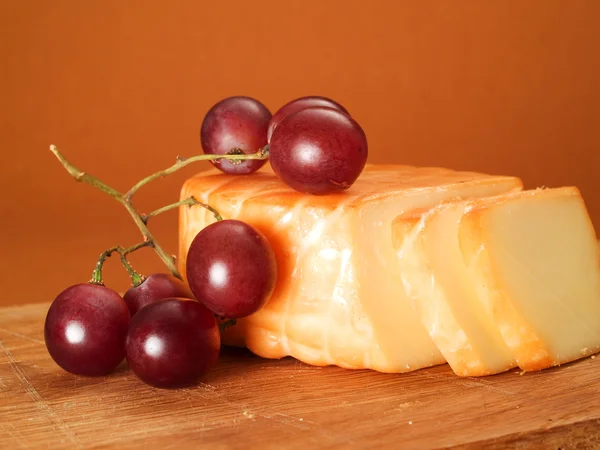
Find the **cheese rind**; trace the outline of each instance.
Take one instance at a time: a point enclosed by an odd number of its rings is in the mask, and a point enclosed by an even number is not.
[[[490,312],[485,309],[473,285],[463,259],[458,238],[458,227],[466,206],[466,202],[451,202],[434,208],[423,216],[410,231],[398,251],[402,280],[419,318],[455,373],[461,376],[481,376],[503,372],[515,366],[516,362],[501,335]],[[395,226],[404,227],[401,217],[395,222]]]
[[[575,187],[554,189],[541,189],[472,203],[460,220],[459,239],[465,263],[478,294],[491,312],[504,339],[521,369],[531,371],[565,363],[600,351],[600,258],[596,235],[581,195]]]
[[[256,227],[267,237],[274,249],[278,264],[278,281],[273,295],[262,310],[242,320],[223,335],[226,344],[245,345],[256,354],[269,358],[280,358],[288,355],[313,365],[336,365],[349,368],[369,368],[384,372],[403,372],[446,362],[417,317],[398,277],[398,264],[392,243],[392,221],[399,215],[414,210],[428,209],[445,200],[483,197],[521,189],[521,181],[513,177],[499,177],[445,169],[387,165],[381,166],[367,165],[357,182],[347,191],[326,196],[314,196],[297,193],[284,185],[268,170],[262,170],[250,176],[229,176],[212,169],[186,181],[181,192],[181,198],[193,197],[214,207],[226,218],[238,218]],[[198,205],[180,209],[180,267],[185,268],[188,245],[199,231],[214,220],[210,212]]]

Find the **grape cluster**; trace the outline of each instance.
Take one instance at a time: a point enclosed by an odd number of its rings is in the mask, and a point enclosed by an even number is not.
[[[104,286],[101,277],[101,267],[107,253],[99,261],[91,281],[71,286],[59,294],[51,305],[46,317],[44,332],[47,349],[54,361],[66,371],[77,375],[100,376],[112,372],[125,360],[139,380],[156,387],[167,388],[186,386],[197,382],[217,361],[221,345],[219,323],[228,325],[227,320],[243,318],[260,310],[272,294],[278,276],[274,252],[266,238],[252,226],[239,220],[224,220],[209,205],[203,205],[215,213],[217,221],[199,232],[190,245],[186,263],[185,283],[177,274],[155,273],[143,278],[129,267],[133,285],[123,296]],[[260,169],[267,161],[262,155],[267,155],[273,171],[287,186],[299,192],[322,195],[349,188],[356,180],[366,164],[368,150],[365,134],[360,126],[339,103],[324,97],[303,97],[285,104],[273,116],[261,102],[249,97],[236,96],[222,100],[209,110],[201,124],[201,144],[205,154],[220,157],[210,159],[218,169],[227,174],[248,175]],[[251,156],[227,159],[232,155],[261,155],[260,160]],[[121,253],[123,264],[128,267],[125,255]]]
[[[110,373],[126,358],[130,368],[143,382],[158,387],[178,387],[193,384],[216,362],[220,351],[220,333],[215,315],[226,318],[241,318],[258,311],[273,292],[277,273],[274,253],[266,238],[250,225],[236,220],[221,220],[200,231],[190,246],[186,273],[188,284],[171,274],[155,273],[148,276],[138,285],[130,288],[123,297],[113,290],[93,282],[74,285],[61,292],[50,306],[45,323],[45,342],[50,355],[58,365],[68,372],[81,375],[98,376]]]
[[[368,153],[367,139],[363,130],[342,105],[328,98],[316,96],[302,97],[285,104],[271,117],[266,107],[257,100],[239,96],[225,99],[216,104],[206,115],[201,128],[201,142],[205,153],[223,155],[240,153],[251,154],[268,144],[269,158],[272,169],[285,184],[299,192],[320,195],[347,189],[355,182],[366,164]],[[247,161],[239,163],[221,160],[212,162],[222,171],[230,174],[251,173],[261,168],[265,161]]]

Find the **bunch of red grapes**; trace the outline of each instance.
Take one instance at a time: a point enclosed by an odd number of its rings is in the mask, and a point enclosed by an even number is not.
[[[138,285],[130,288],[123,296],[99,283],[90,282],[71,286],[58,295],[50,307],[45,321],[45,342],[51,357],[64,370],[78,375],[99,376],[113,372],[124,359],[138,378],[152,386],[168,388],[194,384],[217,362],[221,344],[218,318],[237,319],[259,312],[273,292],[277,276],[275,257],[270,244],[258,230],[240,220],[219,220],[200,231],[190,245],[186,267],[187,284],[172,274],[152,273]],[[266,163],[266,159],[226,160],[226,155],[252,154],[266,149],[273,171],[286,185],[299,192],[321,195],[346,189],[354,183],[366,164],[368,149],[365,134],[360,126],[341,105],[325,97],[303,97],[287,103],[272,115],[263,104],[249,97],[236,96],[225,99],[213,106],[204,118],[200,134],[204,154],[225,155],[212,163],[227,174],[246,175],[256,171]]]

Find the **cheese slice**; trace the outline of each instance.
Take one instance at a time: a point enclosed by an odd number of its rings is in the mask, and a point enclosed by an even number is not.
[[[463,257],[473,285],[482,301],[491,312],[501,334],[521,368],[530,371],[565,363],[600,351],[600,257],[596,235],[581,195],[575,187],[537,190],[475,202],[469,205],[459,221],[458,236]]]
[[[224,333],[223,342],[232,345],[245,345],[256,354],[268,358],[291,356],[313,365],[333,365],[357,369],[368,368],[384,372],[403,372],[446,362],[415,313],[410,300],[406,297],[399,273],[398,260],[392,244],[392,222],[398,215],[431,208],[443,201],[492,196],[522,188],[519,179],[443,169],[392,165],[367,165],[357,182],[348,191],[324,196],[300,194],[288,188],[267,168],[248,176],[225,175],[214,169],[200,174],[186,181],[181,192],[181,199],[191,196],[216,208],[224,217],[243,220],[261,230],[273,246],[278,264],[278,279],[274,293],[262,310],[244,319]],[[198,205],[180,209],[180,268],[185,268],[188,247],[197,233],[214,220],[211,213]]]
[[[414,215],[410,217],[401,216],[394,221],[394,235],[406,234],[406,238],[395,243],[398,250],[401,277],[408,295],[411,299],[417,315],[433,340],[455,373],[461,376],[480,376],[503,372],[517,365],[501,334],[490,311],[486,310],[474,286],[462,256],[458,236],[459,223],[468,203],[462,202],[452,202],[439,206],[424,214],[417,221]]]

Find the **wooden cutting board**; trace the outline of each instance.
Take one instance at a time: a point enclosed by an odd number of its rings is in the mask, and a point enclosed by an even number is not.
[[[201,385],[181,390],[159,390],[140,383],[124,364],[111,376],[95,378],[73,376],[59,369],[47,354],[43,339],[43,323],[48,304],[0,309],[0,447],[9,449],[28,448],[125,448],[296,449],[364,448],[368,449],[495,448],[600,448],[600,355],[546,371],[522,374],[517,370],[485,378],[458,378],[446,365],[401,375],[308,366],[289,358],[278,361],[260,359],[244,350],[225,350],[217,366]]]

